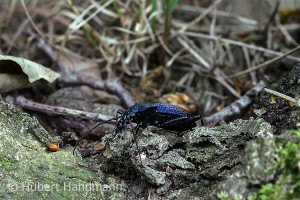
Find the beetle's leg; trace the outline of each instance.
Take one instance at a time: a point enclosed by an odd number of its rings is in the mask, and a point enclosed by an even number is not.
[[[146,118],[145,122],[141,122],[139,125],[139,128],[145,129],[146,128],[149,126],[149,122],[148,124],[147,120]]]
[[[117,129],[117,128],[116,126],[110,134],[109,133],[107,137],[109,140],[113,140],[116,136],[118,132]]]
[[[189,118],[190,119],[186,121],[189,122],[193,121],[196,122],[198,120],[202,121],[201,122],[201,126],[204,126],[203,121],[203,117],[199,115],[195,115],[197,116],[193,116]]]
[[[116,134],[117,130],[116,132],[117,127],[115,127],[112,132],[107,135],[107,139],[104,141],[106,143],[104,144],[105,146],[106,149],[109,145],[109,142],[113,140],[115,138]]]
[[[133,134],[133,139],[135,143],[139,157],[141,165],[143,165],[142,158],[140,153],[140,149],[137,141],[137,135],[141,127],[141,124],[138,124],[135,128],[135,129],[133,128],[132,123],[130,123],[131,127],[131,130]],[[131,146],[132,144],[132,142],[129,146],[129,147],[133,147]]]
[[[204,126],[203,117],[202,117],[199,115],[198,117],[200,117],[201,125],[202,126]],[[199,119],[194,120],[197,121]],[[196,117],[198,116],[194,116]]]
[[[142,159],[141,160],[140,150],[138,144],[137,138],[137,134],[141,126],[142,125],[138,124],[135,131],[134,136],[134,140],[136,144],[137,150],[139,157],[141,165],[143,166]]]
[[[124,112],[124,110],[120,109],[118,109],[117,112],[117,114],[123,114]]]
[[[96,124],[96,125],[89,129],[89,131],[88,131],[82,136],[80,138],[76,143],[73,150],[73,155],[74,155],[76,148],[78,144],[78,141],[80,141],[88,135],[88,134],[99,126],[105,123],[109,122],[113,120],[116,120],[116,118],[111,118],[111,119],[104,121],[101,122]]]
[[[121,109],[118,109],[116,114],[116,118],[118,118],[123,115],[125,111]]]

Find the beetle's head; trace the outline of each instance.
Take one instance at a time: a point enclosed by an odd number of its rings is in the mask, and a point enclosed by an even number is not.
[[[117,124],[116,125],[116,132],[118,133],[125,129],[126,125],[130,123],[131,122],[131,118],[129,114],[128,116],[128,111],[124,111],[116,120]]]

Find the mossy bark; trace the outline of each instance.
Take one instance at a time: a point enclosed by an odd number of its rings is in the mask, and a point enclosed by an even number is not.
[[[126,187],[122,183],[118,183],[113,179],[108,179],[104,182],[102,173],[98,170],[91,171],[85,162],[78,156],[73,156],[71,147],[67,147],[57,152],[51,152],[47,151],[46,146],[52,139],[43,128],[42,129],[38,122],[27,114],[7,103],[0,97],[0,191],[0,198],[3,199],[103,199],[108,198],[119,199],[123,197],[126,191]]]

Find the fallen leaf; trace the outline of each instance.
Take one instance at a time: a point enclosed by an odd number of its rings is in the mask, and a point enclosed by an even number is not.
[[[4,55],[0,55],[0,93],[9,92],[14,90],[32,86],[34,84],[39,84],[45,81],[51,83],[56,80],[59,76],[59,74],[39,64],[29,60],[19,57],[10,56]]]

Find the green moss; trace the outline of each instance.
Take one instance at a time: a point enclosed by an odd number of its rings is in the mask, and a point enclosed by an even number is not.
[[[288,142],[281,140],[276,143],[278,159],[276,164],[273,169],[279,177],[277,181],[273,184],[268,184],[263,186],[260,190],[257,196],[257,199],[267,200],[276,199],[280,200],[283,199],[299,199],[300,193],[300,133],[300,129],[292,132],[292,138]]]
[[[0,190],[0,199],[106,199],[121,199],[127,193],[122,184],[119,188],[115,189],[109,186],[121,185],[112,183],[112,181],[104,181],[104,176],[95,170],[91,170],[87,167],[87,163],[79,157],[72,154],[73,147],[65,147],[59,151],[51,153],[46,150],[46,144],[51,140],[51,136],[41,128],[37,121],[33,119],[27,114],[3,101],[0,96]]]
[[[276,138],[274,137],[259,137],[247,144],[246,151],[246,156],[244,168],[243,168],[231,176],[223,183],[219,187],[216,194],[218,199],[227,200],[227,199],[268,200],[284,200],[288,199],[290,200],[299,199],[300,193],[300,129],[289,134],[282,135]]]
[[[221,192],[216,196],[221,200],[232,200],[232,198],[227,192]],[[238,194],[233,198],[235,200],[241,200],[242,198],[243,197],[239,197]]]

